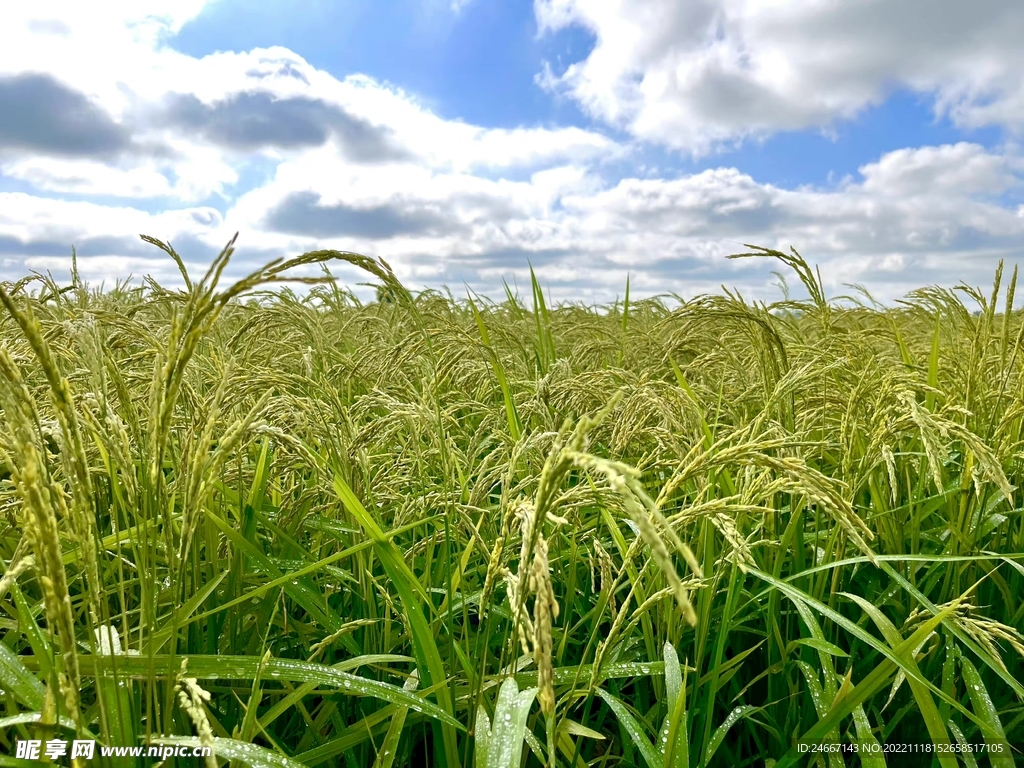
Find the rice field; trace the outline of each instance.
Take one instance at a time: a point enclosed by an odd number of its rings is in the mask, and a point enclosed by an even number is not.
[[[730,292],[690,299],[623,299],[608,307],[549,306],[536,279],[526,297],[409,293],[383,261],[332,251],[312,252],[228,284],[230,245],[200,279],[168,245],[150,240],[181,268],[184,289],[168,289],[151,280],[104,291],[35,275],[0,289],[0,690],[0,752],[13,756],[18,739],[89,738],[104,744],[212,744],[211,765],[366,767],[661,766],[1013,766],[1024,743],[1024,528],[1019,487],[1024,476],[1024,316],[1012,310],[1017,275],[997,273],[991,288],[924,288],[887,307],[865,294],[828,301],[816,272],[800,255],[755,248],[742,256],[774,259],[803,298],[756,304]],[[377,287],[378,301],[363,303],[328,272],[341,261],[362,268]],[[322,276],[281,283],[322,263]]]

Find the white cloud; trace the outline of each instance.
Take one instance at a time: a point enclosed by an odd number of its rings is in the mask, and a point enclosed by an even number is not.
[[[121,170],[96,161],[84,160],[70,160],[40,157],[25,157],[0,167],[4,175],[10,178],[28,182],[39,190],[69,192],[80,194],[108,194],[118,196],[144,198],[171,194],[171,186],[167,178],[154,169],[138,168]]]
[[[205,207],[173,209],[153,214],[130,206],[113,206],[81,201],[58,200],[21,193],[0,193],[0,233],[26,241],[32,241],[44,238],[67,241],[69,251],[76,238],[103,237],[134,237],[142,233],[162,238],[186,235],[205,237],[213,235],[219,240],[226,232],[222,227],[222,216],[216,209]]]
[[[227,216],[226,227],[251,232],[274,228],[273,212],[286,207],[293,219],[277,219],[277,227],[300,221],[288,235],[266,231],[267,242],[282,242],[289,236],[295,248],[332,247],[384,255],[404,278],[417,285],[468,281],[497,290],[502,276],[524,278],[528,258],[545,279],[564,284],[555,295],[609,298],[620,292],[628,270],[635,290],[651,293],[671,290],[686,294],[715,289],[723,282],[762,297],[775,294],[766,263],[728,262],[723,258],[751,243],[787,250],[791,243],[819,265],[831,292],[842,292],[844,282],[864,282],[887,300],[928,281],[988,280],[998,258],[1014,259],[1024,228],[1022,215],[991,198],[1022,182],[1019,157],[992,152],[972,143],[894,151],[861,168],[862,177],[830,190],[788,190],[760,182],[734,168],[719,168],[673,179],[625,178],[610,187],[578,165],[552,168],[517,183],[397,164],[385,170],[347,167],[325,151],[282,164],[274,181],[244,196]],[[337,210],[337,229],[303,239],[300,231],[323,223],[309,208]],[[381,222],[373,233],[358,230],[371,220]],[[354,208],[363,218],[346,218]],[[411,211],[426,218],[408,218]]]
[[[1016,0],[981,0],[969,4],[954,0],[905,0],[885,3],[874,0],[641,0],[608,0],[599,4],[577,0],[535,0],[535,12],[541,32],[551,32],[578,24],[597,38],[592,53],[557,76],[546,70],[539,82],[568,94],[594,117],[627,130],[638,137],[700,154],[748,137],[763,137],[777,131],[829,127],[835,120],[852,117],[868,106],[879,104],[897,87],[934,95],[936,113],[948,115],[961,126],[1001,125],[1016,130],[1024,129],[1024,46],[1024,6]]]
[[[976,144],[962,142],[957,144],[915,149],[903,149],[888,153],[879,162],[867,164],[859,169],[865,179],[864,188],[872,192],[894,196],[905,196],[939,192],[963,195],[978,193],[999,194],[1021,183],[1021,178],[1017,175],[1024,167],[1019,158],[987,152]]]
[[[197,270],[207,268],[202,262],[218,251],[230,237],[217,210],[209,208],[190,208],[151,213],[127,206],[118,207],[87,202],[45,199],[21,193],[0,193],[0,251],[7,260],[16,260],[21,266],[14,274],[41,268],[64,269],[69,265],[72,246],[78,250],[83,275],[88,279],[113,280],[129,276],[127,271],[118,272],[113,266],[130,266],[137,278],[149,272],[138,270],[138,265],[153,266],[156,275],[165,272],[161,264],[175,274],[178,270],[169,259],[152,246],[140,241],[139,234],[147,234],[166,241],[188,243],[181,253]],[[197,244],[204,246],[201,253],[195,253]]]
[[[164,40],[201,12],[207,0],[112,0],[94,4],[77,3],[70,0],[42,0],[37,3],[8,5],[4,11],[4,24],[0,26],[0,72],[48,72],[82,92],[98,99],[103,106],[116,114],[128,105],[125,89],[135,90],[155,72],[180,68],[187,64],[188,57],[159,45]]]
[[[219,192],[238,178],[234,169],[253,154],[277,161],[294,156],[333,130],[365,150],[367,141],[377,141],[379,158],[404,154],[407,162],[459,172],[537,168],[568,161],[607,160],[623,156],[624,149],[600,133],[572,127],[492,129],[440,118],[404,91],[358,74],[340,80],[310,65],[298,54],[280,47],[241,52],[220,52],[196,59],[158,44],[161,39],[197,13],[203,4],[195,1],[182,7],[154,5],[150,13],[139,12],[132,3],[106,5],[96,17],[82,11],[60,15],[58,6],[24,7],[0,28],[0,76],[46,75],[45,85],[80,111],[90,110],[90,123],[101,121],[106,132],[128,131],[133,146],[121,147],[116,170],[94,174],[86,181],[71,165],[39,157],[53,151],[52,146],[23,152],[5,166],[13,177],[36,181],[46,190],[121,195],[173,194],[188,203]],[[238,132],[264,132],[268,140],[238,141]],[[32,104],[43,114],[60,113],[55,106]],[[177,179],[168,190],[157,178],[162,174]],[[280,114],[262,116],[257,112],[275,104]],[[69,125],[65,133],[72,136],[89,126]],[[295,131],[296,144],[288,146],[289,130]]]
[[[398,89],[383,86],[368,76],[353,75],[340,82],[322,72],[311,84],[321,87],[324,98],[331,99],[354,115],[388,127],[399,144],[409,150],[422,163],[431,167],[446,167],[457,170],[504,169],[545,164],[567,159],[583,160],[595,158],[610,159],[623,154],[624,150],[602,134],[577,128],[539,128],[489,129],[439,117],[424,107],[413,97]]]
[[[998,258],[1014,259],[1024,231],[1024,215],[987,198],[1022,180],[1016,155],[999,155],[969,143],[891,152],[861,169],[862,177],[831,190],[788,190],[764,184],[735,169],[721,168],[672,179],[627,178],[609,186],[581,166],[567,165],[540,171],[519,182],[406,164],[369,167],[348,164],[327,146],[282,162],[273,180],[236,200],[224,218],[214,209],[193,207],[153,215],[133,208],[47,200],[23,194],[0,195],[0,256],[21,258],[25,267],[67,262],[40,260],[39,243],[60,243],[58,254],[84,244],[91,258],[83,261],[86,277],[113,279],[122,268],[161,263],[159,255],[131,239],[140,232],[175,241],[184,256],[200,264],[236,231],[242,231],[238,258],[247,266],[276,254],[294,254],[322,247],[383,255],[412,286],[469,283],[486,292],[500,291],[500,279],[528,280],[527,259],[561,299],[607,300],[620,293],[628,271],[636,295],[675,291],[685,295],[717,289],[723,283],[760,298],[776,294],[768,263],[725,261],[748,242],[786,250],[791,243],[819,265],[831,293],[842,292],[844,282],[866,283],[879,298],[890,300],[925,282],[987,282]],[[299,227],[289,231],[286,220],[270,221],[273,212],[298,199],[289,212]],[[19,250],[3,243],[4,236],[36,247]],[[317,207],[338,212],[333,218],[316,215]]]

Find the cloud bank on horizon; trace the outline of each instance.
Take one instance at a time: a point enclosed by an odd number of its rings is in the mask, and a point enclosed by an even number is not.
[[[880,2],[876,0],[629,0],[535,0],[533,4],[469,0],[397,0],[386,14],[366,1],[246,4],[233,0],[113,0],[93,6],[50,0],[5,8],[0,29],[0,280],[37,271],[67,274],[72,244],[90,283],[150,274],[165,283],[177,282],[175,264],[137,237],[140,232],[171,241],[187,262],[202,270],[234,232],[241,232],[234,271],[241,272],[272,258],[325,247],[383,256],[411,288],[464,285],[494,296],[503,279],[522,284],[531,263],[558,300],[608,301],[621,294],[628,272],[634,293],[695,295],[728,286],[759,299],[778,295],[771,264],[724,259],[749,243],[799,251],[818,266],[832,295],[860,283],[887,301],[923,284],[988,283],[999,260],[1024,261],[1024,77],[1024,4],[1010,0]],[[339,268],[346,281],[363,277]]]

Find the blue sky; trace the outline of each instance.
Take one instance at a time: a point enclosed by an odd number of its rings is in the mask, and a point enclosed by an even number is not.
[[[488,293],[535,267],[559,299],[612,300],[630,274],[636,292],[696,294],[727,285],[766,299],[777,294],[768,264],[725,260],[743,242],[798,249],[818,265],[832,293],[855,281],[888,300],[926,283],[989,282],[998,260],[1019,261],[1024,232],[1024,164],[1022,160],[1024,7],[1001,0],[980,0],[968,9],[953,0],[752,3],[748,0],[603,0],[330,2],[111,1],[99,12],[50,1],[11,12],[0,32],[0,100],[17,107],[0,116],[0,278],[66,268],[72,244],[87,278],[106,281],[149,272],[173,284],[176,268],[136,238],[140,232],[172,240],[198,270],[231,234],[240,231],[237,271],[274,256],[328,247],[384,256],[411,287],[467,284]]]

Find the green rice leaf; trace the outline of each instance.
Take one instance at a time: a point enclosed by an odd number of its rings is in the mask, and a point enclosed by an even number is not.
[[[618,719],[620,723],[640,753],[648,768],[661,768],[660,754],[645,734],[638,720],[631,714],[626,705],[613,695],[598,687],[595,692],[606,702]]]
[[[960,665],[969,696],[975,713],[982,718],[988,727],[983,733],[988,749],[987,754],[993,768],[1013,768],[1016,764],[1017,758],[1008,741],[997,711],[992,699],[977,669],[968,659],[961,656]]]
[[[253,744],[227,738],[215,737],[212,748],[214,755],[219,758],[237,761],[253,768],[305,768],[304,764],[295,759]],[[204,745],[198,737],[158,736],[151,739],[150,743],[160,745],[200,747]]]

